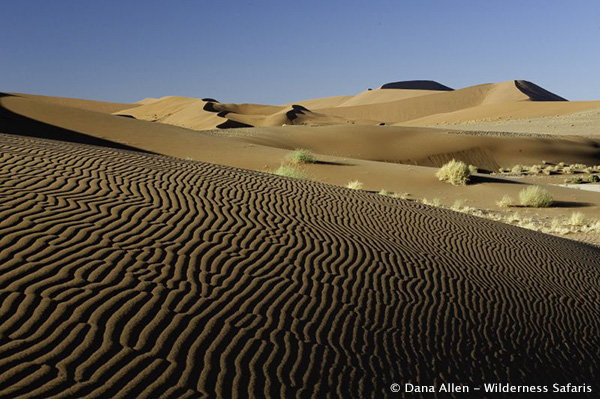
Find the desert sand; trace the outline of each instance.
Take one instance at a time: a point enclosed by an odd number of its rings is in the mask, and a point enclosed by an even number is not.
[[[13,93],[0,95],[0,398],[287,398],[390,397],[390,383],[416,381],[422,384],[504,382],[515,384],[589,383],[600,373],[600,221],[600,183],[565,184],[565,180],[600,173],[600,101],[570,101],[528,81],[516,80],[455,89],[433,81],[392,82],[351,95],[335,95],[280,104],[226,103],[213,98],[156,97],[128,104]],[[505,194],[517,199],[521,190],[534,185],[547,189],[555,200],[550,208],[498,207],[497,203]],[[453,158],[478,167],[467,186],[455,186],[439,180],[434,173]],[[298,148],[311,151],[314,161],[293,165],[287,157]],[[549,228],[579,212],[587,225]],[[281,164],[303,173],[302,179],[274,175]],[[361,190],[344,188],[351,179],[362,182]],[[535,166],[553,169],[547,174],[533,172]]]
[[[387,395],[389,382],[399,378],[437,383],[449,377],[467,381],[507,380],[532,384],[554,381],[586,382],[594,380],[600,333],[599,312],[600,250],[586,245],[417,203],[313,182],[282,178],[263,173],[173,158],[62,142],[2,135],[2,182],[0,286],[3,298],[0,347],[2,395],[11,398],[174,397],[381,397]]]

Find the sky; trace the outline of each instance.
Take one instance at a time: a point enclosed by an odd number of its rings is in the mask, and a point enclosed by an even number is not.
[[[528,80],[571,100],[600,100],[600,0],[459,1],[445,0],[307,0],[299,1],[277,0],[217,0],[139,1],[23,0],[2,2],[0,12],[3,21],[0,33],[0,91],[40,94],[124,102],[134,102],[146,97],[173,95],[193,97],[212,97],[223,102],[248,102],[278,104],[309,98],[353,94],[394,81],[419,79],[434,80],[455,88],[514,79]]]

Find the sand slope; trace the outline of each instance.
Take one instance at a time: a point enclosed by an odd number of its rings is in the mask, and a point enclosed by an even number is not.
[[[296,125],[328,125],[356,123],[354,121],[334,116],[316,113],[303,106],[295,104],[286,106],[275,106],[255,104],[223,104],[211,99],[197,99],[181,97],[164,97],[156,101],[141,105],[135,108],[116,112],[117,115],[130,116],[138,119],[174,125],[196,130],[203,130],[219,128],[227,128]],[[377,121],[363,121],[363,123],[375,125]]]
[[[509,381],[513,384],[589,383],[600,373],[600,308],[600,250],[589,246],[409,202],[320,184],[279,178],[260,173],[157,156],[36,139],[0,135],[0,243],[0,396],[14,398],[224,398],[239,397],[388,398],[390,382],[417,381],[424,383]]]
[[[533,83],[522,80],[514,80],[506,82],[478,85],[456,90],[432,81],[410,81],[389,83],[375,90],[370,89],[353,96],[337,96],[305,100],[278,106],[255,104],[222,104],[212,99],[198,99],[179,97],[167,97],[143,100],[130,109],[120,109],[116,114],[198,130],[206,130],[219,128],[256,127],[268,127],[288,125],[315,125],[319,126],[352,124],[369,126],[383,124],[425,126],[479,120],[528,118],[571,114],[596,108],[599,102],[571,102]]]
[[[506,82],[478,85],[452,91],[440,91],[430,95],[413,97],[384,103],[345,107],[323,108],[314,111],[347,118],[376,120],[389,123],[398,123],[437,114],[443,114],[480,106],[510,102],[542,101],[546,103],[558,101],[562,103],[568,103],[560,97],[541,88],[533,83],[522,81],[510,81]]]
[[[20,97],[22,98],[31,99],[42,102],[66,106],[99,112],[108,113],[113,113],[121,110],[128,109],[138,106],[136,104],[111,102],[90,100],[82,99],[59,97],[46,96],[29,94],[14,93],[10,93],[11,95]]]

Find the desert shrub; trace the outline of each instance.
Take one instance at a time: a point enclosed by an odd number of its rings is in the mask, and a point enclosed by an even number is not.
[[[587,181],[593,183],[600,182],[600,177],[598,175],[592,174],[590,176],[589,174]]]
[[[476,173],[478,173],[478,167],[477,167],[473,165],[468,165],[469,174],[472,175]]]
[[[355,190],[361,190],[363,187],[363,183],[357,180],[354,180],[347,183],[346,188],[347,188]]]
[[[313,163],[317,161],[314,155],[311,151],[304,149],[295,149],[292,153],[288,154],[286,158],[289,162],[299,164],[304,164]]]
[[[582,170],[587,168],[587,165],[583,164],[576,163],[578,164],[572,164],[571,166],[573,169]]]
[[[540,207],[549,207],[553,202],[553,198],[551,194],[545,189],[539,186],[530,186],[521,191],[519,195],[520,202],[522,206],[539,208]]]
[[[573,178],[569,178],[565,179],[565,183],[570,184],[583,184],[584,182],[584,180],[580,177],[571,177]]]
[[[520,174],[524,172],[524,167],[521,165],[516,165],[511,169],[511,173],[516,174]]]
[[[390,196],[392,193],[384,189],[381,189],[378,194],[381,195],[386,196]]]
[[[464,208],[465,201],[462,199],[456,199],[451,207],[451,209],[455,211],[459,211],[463,208]]]
[[[540,166],[538,165],[533,165],[529,170],[529,172],[535,174],[539,174],[541,171],[542,170]]]
[[[411,196],[411,194],[407,192],[401,194],[399,193],[393,194],[394,198],[407,199]]]
[[[288,165],[281,165],[278,169],[274,171],[274,174],[285,177],[300,179],[305,179],[306,177],[304,173],[296,168],[292,166]]]
[[[454,159],[444,165],[437,171],[436,175],[440,181],[445,181],[454,185],[465,185],[468,183],[470,174],[468,166],[462,161],[456,161]]]
[[[563,168],[563,173],[567,174],[571,174],[574,173],[575,170],[570,166],[568,166]]]
[[[568,224],[572,226],[583,226],[585,223],[585,216],[580,212],[573,212],[568,220]]]
[[[551,175],[554,171],[554,167],[552,166],[547,166],[543,169],[543,173],[546,175]]]
[[[440,207],[441,205],[441,200],[437,197],[432,199],[431,201],[425,198],[422,201],[423,204],[436,207]]]
[[[504,195],[501,200],[497,201],[496,203],[498,207],[505,208],[511,207],[514,203],[513,198],[507,195]]]

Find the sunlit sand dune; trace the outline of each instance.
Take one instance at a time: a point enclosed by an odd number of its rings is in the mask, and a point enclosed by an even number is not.
[[[230,398],[235,397],[388,398],[391,382],[419,381],[424,384],[439,384],[450,379],[464,382],[509,381],[514,384],[590,383],[600,373],[597,350],[600,343],[600,249],[587,245],[416,203],[314,182],[278,177],[258,172],[129,151],[11,135],[0,135],[0,395],[7,398]]]

